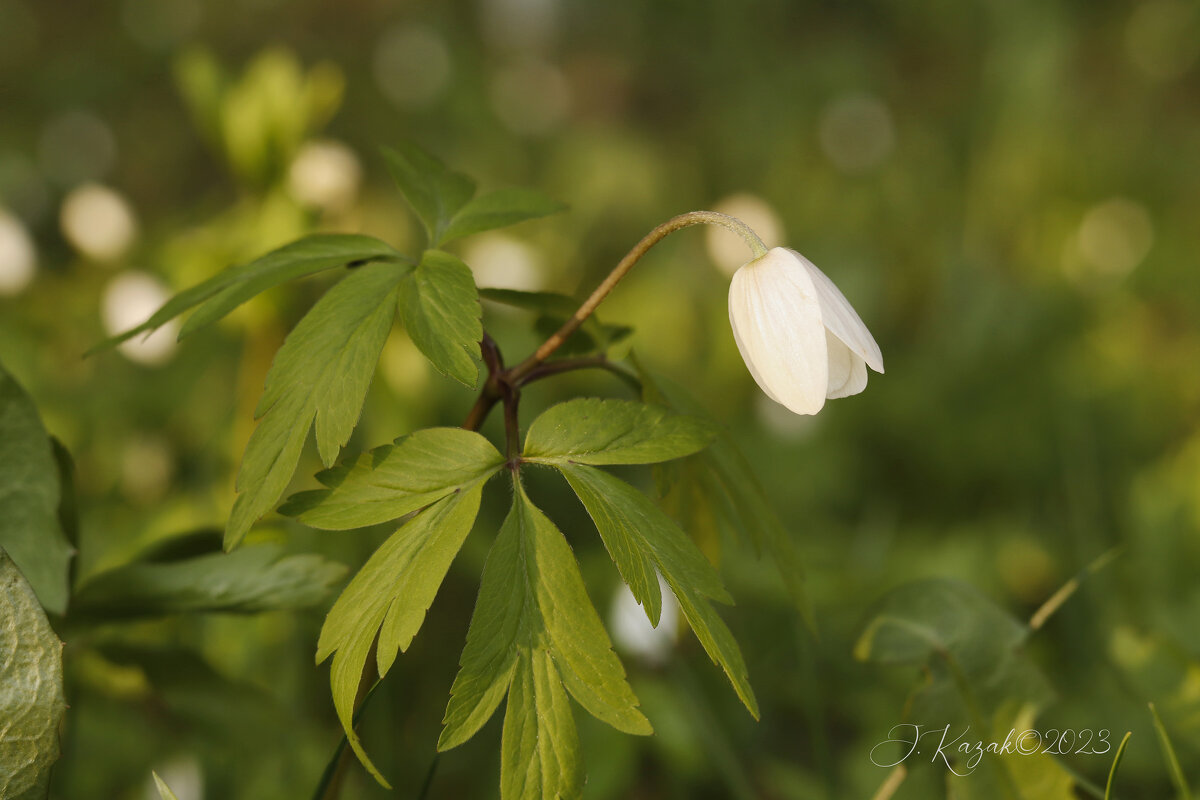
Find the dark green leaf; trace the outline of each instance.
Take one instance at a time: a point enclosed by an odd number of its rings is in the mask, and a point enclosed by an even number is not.
[[[405,258],[384,242],[369,236],[345,234],[317,234],[306,237],[274,250],[251,262],[231,267],[201,283],[177,294],[169,300],[143,324],[109,339],[92,348],[89,353],[113,347],[140,333],[154,330],[185,311],[203,303],[184,325],[179,335],[181,339],[198,329],[219,319],[258,293],[284,282],[347,264],[380,260],[407,262]]]
[[[473,525],[479,507],[482,483],[466,491],[457,492],[433,504],[399,529],[372,556],[339,597],[328,616],[321,633],[317,655],[318,664],[332,654],[331,685],[335,706],[350,745],[368,770],[386,787],[387,783],[368,757],[353,727],[354,704],[366,661],[378,633],[376,655],[379,677],[385,676],[400,651],[406,650],[418,630],[453,559]]]
[[[0,544],[33,588],[43,606],[53,613],[64,614],[68,600],[68,570],[73,551],[64,534],[59,520],[60,502],[60,477],[52,446],[32,401],[0,364]]]
[[[460,209],[438,240],[438,247],[458,238],[488,230],[509,226],[528,220],[543,217],[564,210],[564,205],[547,197],[537,190],[518,188],[500,189],[475,198]]]
[[[283,556],[280,546],[267,544],[244,547],[232,553],[213,553],[166,563],[134,562],[103,572],[86,581],[78,591],[71,616],[76,619],[121,619],[151,617],[180,613],[211,612],[253,613],[270,610],[307,607],[318,603],[345,574],[345,567],[315,554]]]
[[[1049,690],[1043,678],[1021,651],[1030,629],[969,586],[945,579],[927,579],[905,584],[889,592],[875,606],[853,652],[859,660],[885,664],[920,664],[930,670],[930,680],[918,690],[910,703],[911,711],[924,722],[970,721],[981,713],[986,715],[1005,704],[1025,702],[1034,707],[1049,700]]]
[[[741,653],[733,636],[705,598],[732,603],[716,571],[682,530],[644,495],[628,484],[598,469],[576,464],[561,464],[559,468],[577,494],[595,523],[608,550],[637,600],[642,604],[653,623],[657,624],[661,603],[655,570],[660,573],[675,595],[690,625],[712,660],[723,669],[747,709],[757,718],[758,708]]]
[[[59,756],[59,726],[66,708],[63,694],[62,645],[52,629],[32,589],[12,560],[0,548],[0,798],[46,797],[50,768]]]
[[[423,223],[431,243],[440,241],[446,228],[454,217],[472,197],[475,191],[474,181],[465,175],[451,170],[437,158],[410,141],[405,141],[392,148],[384,148],[383,152],[394,180]]]
[[[483,333],[479,300],[473,276],[469,268],[454,255],[430,249],[424,253],[420,263],[401,285],[400,310],[407,330],[413,341],[439,371],[473,388],[478,380],[478,367],[476,362]]]
[[[394,520],[428,505],[449,494],[469,489],[491,477],[503,464],[504,458],[487,439],[478,433],[455,428],[433,428],[417,431],[394,442],[360,455],[356,460],[319,474],[318,479],[331,488],[298,493],[280,508],[280,513],[297,516],[304,523],[321,529],[344,530]]]
[[[470,738],[489,718],[506,692],[510,692],[502,769],[502,796],[507,800],[514,797],[542,797],[541,790],[573,797],[580,791],[573,720],[563,706],[562,686],[590,713],[618,729],[639,735],[650,732],[603,626],[590,601],[569,545],[551,521],[531,504],[519,483],[515,489],[514,504],[494,543],[485,566],[478,597],[438,745],[439,751],[455,747]],[[531,757],[539,767],[527,772]]]
[[[291,332],[274,359],[257,412],[262,419],[247,445],[238,478],[238,496],[226,529],[227,550],[240,541],[253,523],[273,506],[290,481],[314,417],[319,454],[326,465],[331,464],[356,423],[380,353],[393,321],[397,286],[408,268],[397,265],[376,263],[355,270],[326,293]]]
[[[703,449],[718,432],[714,425],[700,418],[678,415],[661,406],[654,406],[633,401],[580,398],[553,406],[533,421],[527,434],[524,457],[527,461],[551,464],[581,463],[597,465],[654,463],[689,455]]]

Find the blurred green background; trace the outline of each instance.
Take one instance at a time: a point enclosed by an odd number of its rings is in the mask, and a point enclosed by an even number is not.
[[[739,604],[723,613],[742,645],[764,716],[755,724],[689,634],[653,658],[625,649],[625,662],[657,734],[645,740],[622,736],[578,712],[591,798],[867,798],[892,774],[870,757],[937,669],[856,661],[854,644],[886,591],[929,576],[957,580],[1020,622],[1101,553],[1120,549],[1021,649],[1047,685],[1035,727],[1134,731],[1117,796],[1166,798],[1174,790],[1145,703],[1155,701],[1186,772],[1200,782],[1200,240],[1200,6],[1187,0],[1129,2],[884,0],[854,3],[501,0],[434,2],[227,0],[0,1],[0,358],[38,403],[47,427],[75,457],[80,527],[77,581],[179,532],[223,525],[263,378],[282,337],[329,283],[315,279],[262,295],[211,331],[174,346],[172,332],[85,360],[81,353],[108,334],[140,322],[169,294],[313,229],[371,233],[409,250],[420,246],[419,231],[387,177],[377,148],[409,136],[489,187],[534,185],[571,206],[566,214],[460,243],[480,285],[584,293],[650,228],[674,214],[707,207],[741,216],[767,240],[799,249],[840,285],[880,342],[887,367],[860,396],[831,403],[816,418],[796,418],[761,395],[740,360],[727,324],[728,275],[748,256],[737,241],[694,229],[659,245],[601,309],[605,321],[635,325],[638,356],[686,386],[735,433],[805,558],[818,636],[805,630],[774,572],[726,537],[710,545]],[[324,607],[298,614],[182,617],[66,637],[68,713],[53,798],[148,798],[153,767],[186,799],[308,797],[340,734],[328,694],[328,667],[311,664]],[[343,797],[416,797],[428,772],[482,564],[507,491],[497,484],[411,651],[400,659],[363,720],[366,746],[398,789],[389,795],[355,768]],[[432,371],[399,328],[388,342],[351,450],[377,445],[419,426],[460,423],[474,397]],[[572,541],[598,609],[608,619],[619,580],[581,508],[548,478],[531,489]],[[497,797],[499,724],[494,719],[474,741],[439,758],[428,797]],[[322,535],[271,516],[262,526],[294,550],[320,552],[357,567],[388,531]],[[983,797],[991,790],[918,758],[894,797]],[[612,376],[585,374],[530,389],[524,418],[573,393],[629,396]],[[527,317],[488,310],[485,319],[511,363],[537,345]],[[1056,769],[1102,787],[1112,755],[1065,755]],[[307,452],[294,486],[308,488],[319,459]],[[1074,797],[1021,782],[1024,797]]]

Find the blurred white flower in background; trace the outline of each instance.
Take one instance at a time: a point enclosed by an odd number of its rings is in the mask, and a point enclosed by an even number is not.
[[[661,665],[667,661],[678,638],[679,630],[679,606],[674,594],[660,575],[659,582],[662,599],[661,614],[657,628],[652,626],[645,611],[625,584],[621,583],[614,595],[609,616],[609,626],[616,646],[623,651],[639,658],[652,665]]]
[[[435,30],[427,26],[417,24],[398,26],[385,31],[376,44],[373,57],[373,74],[380,91],[392,102],[399,106],[409,108],[427,105],[443,93],[449,84],[452,72],[452,62],[449,50],[442,36]]]
[[[202,800],[205,796],[205,784],[203,772],[199,759],[193,755],[182,755],[160,764],[153,770],[176,796],[177,800]],[[146,800],[162,800],[152,776],[147,778],[143,795]]]
[[[289,168],[288,183],[291,193],[301,204],[334,212],[343,211],[353,206],[357,198],[362,177],[362,169],[359,159],[353,150],[341,142],[330,140],[315,140],[304,143]]]
[[[827,400],[860,393],[867,384],[867,367],[883,374],[883,363],[880,349],[857,313],[833,283],[814,265],[794,250],[777,247],[740,267],[731,280],[729,299],[730,322],[739,351],[756,382],[770,398],[797,414],[816,414]]]
[[[782,221],[771,205],[758,196],[747,193],[738,193],[725,197],[713,206],[712,210],[739,219],[755,232],[768,248],[778,246],[785,238]],[[726,274],[731,275],[745,262],[746,244],[742,237],[722,226],[710,225],[705,228],[706,245],[710,258]]]
[[[836,98],[825,108],[820,117],[818,133],[822,151],[834,166],[846,173],[865,172],[880,165],[890,154],[896,141],[891,113],[886,105],[875,96],[864,93],[852,93]]]
[[[489,232],[470,238],[462,253],[463,261],[469,265],[475,277],[477,285],[483,287],[512,289],[524,291],[539,291],[545,289],[545,268],[538,251],[525,243],[506,234]]]
[[[0,207],[0,296],[9,296],[19,294],[32,280],[37,268],[37,257],[36,248],[24,224],[18,219]]]
[[[101,313],[103,328],[109,336],[114,336],[138,325],[145,321],[166,302],[170,295],[165,285],[155,277],[147,273],[133,270],[119,273],[105,287],[102,298]],[[118,345],[120,352],[133,361],[150,366],[162,364],[170,358],[175,351],[179,325],[178,320],[171,320],[148,335],[138,335]]]
[[[137,234],[137,222],[133,210],[122,196],[110,188],[95,183],[86,183],[72,190],[65,198],[60,213],[60,227],[67,241],[82,255],[100,262],[115,262],[125,254],[133,243]]]

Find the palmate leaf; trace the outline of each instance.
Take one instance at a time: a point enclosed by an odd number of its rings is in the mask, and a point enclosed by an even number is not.
[[[0,549],[5,550],[32,587],[43,607],[54,613],[64,614],[68,600],[68,568],[73,552],[60,524],[59,509],[61,494],[60,474],[52,443],[43,427],[34,403],[0,364]]]
[[[274,359],[256,415],[262,418],[247,444],[237,482],[239,494],[226,529],[226,550],[236,545],[257,519],[269,510],[288,486],[314,418],[319,454],[326,465],[332,464],[356,423],[378,359],[394,318],[398,285],[410,268],[398,264],[374,263],[357,269],[327,292],[292,330]]]
[[[345,530],[394,520],[428,505],[450,493],[464,491],[485,481],[502,466],[504,458],[487,439],[478,433],[457,428],[431,428],[418,431],[362,455],[353,461],[318,474],[317,479],[330,488],[297,493],[279,509],[282,514],[299,517],[300,521],[313,527],[331,530]]]
[[[502,746],[501,786],[503,800],[581,796],[582,778],[575,725],[565,698],[568,693],[594,716],[627,733],[648,734],[652,729],[640,710],[603,626],[588,597],[571,549],[557,527],[529,501],[518,481],[514,491],[514,503],[488,556],[458,673],[451,692],[438,749],[444,751],[467,741],[488,720],[507,691],[508,699]]]
[[[152,331],[189,309],[200,306],[184,324],[179,335],[180,339],[217,320],[262,291],[285,282],[339,266],[380,260],[408,264],[412,263],[384,242],[370,236],[346,234],[315,234],[288,244],[247,263],[231,267],[204,281],[173,296],[144,323],[109,339],[92,348],[89,354],[113,347],[140,333]]]
[[[686,534],[646,496],[628,484],[598,469],[578,464],[559,464],[558,468],[566,478],[594,521],[609,552],[630,589],[656,626],[661,609],[661,596],[655,570],[660,573],[675,595],[688,622],[713,662],[723,669],[741,700],[756,719],[759,714],[756,699],[749,682],[743,657],[732,634],[707,600],[733,603],[716,571]]]
[[[63,694],[62,645],[52,629],[32,589],[11,558],[0,547],[0,797],[18,800],[46,797],[50,768],[59,756],[58,728],[66,708]]]
[[[610,399],[580,398],[555,405],[534,420],[527,435],[523,459],[529,462],[551,464],[583,463],[595,465],[656,463],[693,454],[708,445],[719,431],[714,424],[700,418],[676,414],[663,407],[632,401]]]
[[[470,269],[459,258],[441,251],[429,250],[424,253],[418,266],[402,281],[400,293],[400,310],[407,330],[414,343],[438,370],[469,387],[474,387],[478,379],[476,359],[483,333],[478,293]]]
[[[331,686],[335,707],[351,747],[368,770],[386,787],[387,782],[368,757],[352,725],[355,698],[372,644],[378,639],[376,655],[379,677],[386,675],[399,651],[406,650],[420,627],[452,561],[472,527],[479,508],[483,482],[477,482],[472,488],[446,496],[422,511],[390,537],[367,562],[336,601],[322,629],[317,654],[318,663],[333,655]]]

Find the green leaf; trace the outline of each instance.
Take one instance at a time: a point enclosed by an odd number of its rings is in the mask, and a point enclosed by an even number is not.
[[[437,241],[438,247],[458,238],[488,230],[510,226],[525,221],[550,215],[566,209],[564,205],[535,190],[520,188],[508,188],[494,191],[471,200],[455,215]]]
[[[384,148],[383,152],[394,180],[423,223],[431,243],[441,242],[445,230],[455,216],[473,196],[475,191],[474,181],[465,175],[451,170],[437,158],[410,141],[405,141],[392,148]]]
[[[401,285],[400,310],[407,330],[414,343],[438,370],[469,387],[474,387],[478,379],[477,355],[483,332],[478,294],[471,271],[462,261],[450,254],[435,250],[427,250],[419,264]]]
[[[488,720],[507,690],[509,699],[503,746],[502,797],[578,796],[580,790],[574,724],[562,701],[562,686],[591,714],[625,733],[650,734],[650,725],[640,711],[604,628],[589,599],[571,549],[559,530],[530,502],[518,482],[512,508],[497,537],[485,565],[479,593],[437,749],[446,750],[465,742]],[[539,769],[527,771],[528,757],[534,757]]]
[[[52,629],[31,587],[12,560],[0,548],[0,798],[46,797],[50,768],[60,755],[58,729],[65,711],[61,654],[63,646]]]
[[[533,421],[526,438],[524,460],[539,463],[555,464],[580,463],[597,465],[654,463],[689,455],[703,449],[717,433],[717,428],[711,423],[696,417],[678,415],[661,406],[654,406],[634,401],[581,398],[554,405]]]
[[[178,800],[177,796],[172,791],[156,772],[151,771],[157,789],[159,793],[161,800]]]
[[[291,280],[343,265],[381,260],[410,263],[389,245],[373,237],[347,234],[317,234],[306,237],[274,250],[251,262],[231,267],[201,283],[177,294],[170,299],[144,323],[119,335],[108,339],[89,350],[89,354],[115,346],[140,333],[152,331],[190,308],[201,305],[184,324],[179,335],[180,339],[221,318],[238,306],[264,290]]]
[[[397,286],[407,268],[398,265],[376,263],[354,271],[325,294],[293,329],[276,355],[256,415],[262,418],[247,444],[237,482],[240,493],[226,529],[226,549],[230,549],[242,539],[254,521],[269,510],[288,486],[314,418],[318,449],[324,464],[331,465],[355,426],[379,356],[393,321]]]
[[[418,431],[359,456],[356,460],[319,474],[318,479],[330,488],[298,493],[279,509],[282,514],[296,516],[307,525],[328,530],[346,530],[394,520],[428,505],[451,493],[464,491],[484,482],[498,471],[505,459],[486,438],[476,432],[453,428],[432,428]]]
[[[86,581],[78,590],[71,617],[79,619],[117,619],[148,618],[179,613],[214,612],[254,613],[270,610],[302,608],[318,604],[345,574],[346,567],[315,554],[283,555],[279,545],[265,544],[245,547],[231,553],[211,553],[164,563],[134,562],[100,573]]]
[[[424,510],[393,534],[372,556],[339,597],[328,616],[320,636],[317,655],[318,664],[332,654],[331,685],[335,706],[353,751],[382,785],[389,785],[367,755],[353,727],[354,703],[367,659],[378,634],[376,656],[379,675],[382,679],[394,662],[398,652],[408,649],[454,558],[475,521],[480,502],[482,482],[469,490],[454,493]]]
[[[801,556],[794,540],[773,510],[771,502],[755,476],[753,469],[730,432],[722,430],[709,447],[695,457],[701,468],[711,476],[711,480],[704,480],[704,492],[716,487],[728,502],[722,505],[732,510],[730,517],[733,526],[746,534],[760,553],[765,551],[774,563],[795,606],[812,628],[816,626],[804,587],[804,573]],[[662,376],[651,374],[634,358],[643,387],[643,397],[647,402],[660,403],[681,413],[708,419],[708,413],[684,388]]]
[[[1023,703],[1036,707],[1050,700],[1050,688],[1023,651],[1030,629],[968,585],[945,579],[927,579],[910,582],[894,589],[876,603],[853,651],[857,660],[883,664],[915,664],[927,667],[930,678],[914,693],[909,705],[912,714],[923,722],[970,722],[1010,704]]]
[[[650,500],[630,485],[598,469],[576,464],[558,465],[594,521],[605,545],[635,597],[643,606],[652,622],[657,625],[661,603],[655,570],[660,573],[675,595],[687,620],[713,662],[723,669],[739,697],[753,716],[758,717],[758,706],[748,678],[743,658],[733,635],[705,598],[732,603],[716,571],[685,533]]]
[[[551,656],[542,650],[523,654],[518,661],[509,692],[501,743],[501,800],[541,800],[545,798],[577,798],[582,796],[583,776],[578,737],[571,709]]]
[[[64,534],[59,518],[61,491],[59,468],[52,445],[32,400],[0,364],[0,544],[33,588],[44,608],[56,614],[64,614],[68,601],[68,568],[74,551]]]

